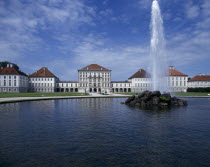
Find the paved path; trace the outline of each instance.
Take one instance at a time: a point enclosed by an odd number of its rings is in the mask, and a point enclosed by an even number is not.
[[[59,96],[43,97],[16,97],[4,98],[0,98],[0,103],[9,103],[13,102],[30,101],[46,100],[61,99],[68,99],[85,98],[113,98],[120,97],[118,98],[123,97],[129,97],[130,95],[113,94],[107,95],[103,95],[95,93],[91,93],[90,95],[86,96]]]

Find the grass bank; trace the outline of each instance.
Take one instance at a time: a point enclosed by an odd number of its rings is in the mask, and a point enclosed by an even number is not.
[[[16,97],[45,97],[60,96],[86,96],[89,94],[81,93],[63,93],[60,92],[56,93],[0,93],[0,98]]]
[[[187,96],[185,97],[190,96],[209,96],[210,98],[210,95],[207,94],[210,94],[210,91],[209,93],[199,92],[174,92],[176,93],[172,93],[172,95],[179,96]],[[135,95],[139,93],[118,93],[116,94],[129,95]]]
[[[137,95],[139,93],[134,93],[130,92],[128,93],[115,93],[115,94],[128,95]]]
[[[175,95],[178,96],[209,96],[210,98],[210,95],[207,94],[210,94],[210,91],[209,93],[199,92],[176,92]]]

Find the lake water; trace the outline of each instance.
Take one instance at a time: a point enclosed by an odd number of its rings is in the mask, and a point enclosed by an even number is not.
[[[126,98],[97,98],[95,99],[76,99],[56,100],[27,102],[4,104],[0,104],[0,167],[101,167],[200,167],[210,167],[210,99],[187,99],[189,104],[187,107],[182,107],[169,110],[155,111],[143,110],[120,104]]]

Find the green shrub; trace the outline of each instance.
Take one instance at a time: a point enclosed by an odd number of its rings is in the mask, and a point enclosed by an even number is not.
[[[199,87],[201,88],[189,88],[188,87],[187,92],[210,92],[210,87],[203,88]]]
[[[169,97],[164,96],[160,96],[160,100],[163,102],[170,102],[171,98]]]

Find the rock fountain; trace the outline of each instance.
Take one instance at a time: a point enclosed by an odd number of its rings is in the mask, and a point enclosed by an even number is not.
[[[152,90],[150,91],[146,91],[135,96],[130,97],[125,101],[125,105],[126,104],[142,107],[153,106],[182,106],[187,105],[187,101],[179,99],[176,97],[172,97],[170,94],[170,90],[168,86],[166,72],[168,67],[167,60],[165,45],[164,31],[163,24],[163,20],[161,15],[161,11],[157,0],[153,0],[152,6],[151,19],[151,32],[150,51],[151,63],[150,67],[150,71],[152,78]]]

